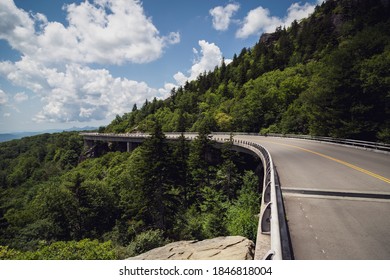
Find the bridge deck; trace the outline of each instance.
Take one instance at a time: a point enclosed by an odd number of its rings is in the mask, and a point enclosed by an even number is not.
[[[390,259],[390,208],[390,159],[389,155],[335,145],[304,140],[267,137],[243,136],[236,136],[236,138],[252,141],[261,144],[270,151],[280,178],[295,259]],[[331,191],[334,195],[327,195],[326,191]],[[305,190],[310,192],[298,191]]]
[[[390,155],[325,143],[316,142],[307,140],[241,135],[236,135],[234,139],[254,142],[263,145],[271,154],[280,178],[288,223],[291,236],[295,259],[390,259],[390,199]],[[113,135],[97,139],[90,135],[90,140],[123,141],[142,141],[139,137]],[[216,138],[229,138],[229,135],[217,135]]]

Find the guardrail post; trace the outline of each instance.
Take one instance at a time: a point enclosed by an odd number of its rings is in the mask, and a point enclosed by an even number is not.
[[[269,181],[267,185],[265,187],[263,191],[263,202],[265,203],[269,203],[271,199],[271,182]]]
[[[263,203],[261,207],[261,212],[259,222],[259,230],[260,234],[270,235],[271,249],[265,256],[261,255],[260,258],[269,259],[283,259],[282,252],[278,207],[278,202],[276,197],[275,174],[272,159],[269,153],[262,145],[241,139],[233,139],[233,142],[240,146],[253,152],[260,158],[264,166],[263,195]],[[123,137],[138,138],[145,138],[151,136],[144,134],[129,135],[120,135]],[[102,134],[96,133],[95,136],[117,136],[120,134]],[[215,140],[223,142],[230,140],[216,136]],[[194,136],[188,134],[187,139],[191,140],[195,138]],[[168,135],[167,137],[169,140],[177,137],[173,135]],[[82,135],[88,135],[86,132]],[[258,259],[259,255],[254,257]],[[130,140],[125,142],[130,142]]]
[[[271,208],[272,202],[269,202],[264,209],[263,213],[262,213],[260,221],[261,221],[261,232],[264,234],[271,234]]]
[[[274,255],[275,255],[275,251],[271,250],[267,252],[263,259],[264,260],[272,260]]]

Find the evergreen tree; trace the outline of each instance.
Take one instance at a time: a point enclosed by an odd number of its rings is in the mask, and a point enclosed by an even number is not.
[[[144,193],[143,197],[146,199],[145,204],[147,208],[147,216],[145,222],[163,230],[167,228],[171,218],[170,212],[173,211],[171,188],[173,184],[172,179],[171,161],[169,147],[165,136],[162,131],[161,125],[155,121],[151,135],[143,144],[142,155],[142,161],[139,169],[141,180],[141,185]]]
[[[201,127],[197,137],[191,142],[190,151],[188,161],[188,165],[189,171],[191,178],[191,184],[190,189],[188,195],[191,202],[195,201],[201,197],[201,189],[206,186],[211,182],[209,177],[210,173],[208,162],[208,157],[211,151],[211,138],[209,135],[210,132],[207,126]]]

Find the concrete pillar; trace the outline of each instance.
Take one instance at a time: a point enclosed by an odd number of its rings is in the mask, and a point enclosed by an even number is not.
[[[86,148],[88,150],[94,146],[94,140],[85,140],[84,138],[84,145]]]

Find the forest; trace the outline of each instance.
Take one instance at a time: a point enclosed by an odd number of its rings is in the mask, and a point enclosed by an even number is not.
[[[290,133],[384,142],[390,143],[390,1],[368,0],[329,0],[316,8],[314,14],[298,23],[295,20],[289,28],[279,27],[273,34],[263,34],[258,43],[250,48],[244,48],[227,66],[224,61],[212,71],[202,74],[195,80],[172,90],[170,97],[165,100],[146,100],[141,109],[134,105],[132,112],[116,117],[108,127],[102,127],[100,131],[117,132],[150,131],[153,118],[157,119],[163,126],[163,131],[181,131],[183,127],[187,131],[198,131],[199,127],[205,125],[212,131],[233,131],[263,133]]]
[[[102,154],[96,158],[88,157],[81,137],[75,132],[44,134],[0,143],[0,259],[121,259],[139,254],[172,241],[210,238],[223,235],[241,235],[255,241],[260,203],[260,188],[262,180],[256,159],[231,151],[231,140],[218,150],[209,136],[212,131],[270,133],[289,133],[357,139],[390,143],[390,5],[388,0],[329,0],[318,6],[311,16],[286,28],[281,26],[272,34],[263,34],[255,46],[243,49],[229,64],[224,61],[212,71],[203,73],[195,80],[172,90],[170,97],[164,100],[148,100],[139,108],[134,104],[132,111],[115,118],[108,126],[99,128],[99,132],[149,132],[152,136],[131,152],[117,152],[114,147],[102,149]],[[195,141],[189,142],[182,137],[177,141],[167,142],[164,133],[169,131],[183,132],[192,131],[199,133]]]
[[[100,157],[81,160],[80,155],[84,154],[82,137],[75,133],[46,134],[0,144],[1,179],[0,198],[0,259],[122,259],[139,254],[172,241],[202,239],[228,235],[242,235],[255,241],[260,203],[260,183],[254,169],[260,164],[254,158],[247,158],[231,150],[229,141],[220,149],[215,148],[206,131],[200,133],[196,140],[190,143],[183,137],[174,143],[167,142],[159,123],[155,121],[150,138],[132,152],[116,152],[112,149],[107,150]]]

